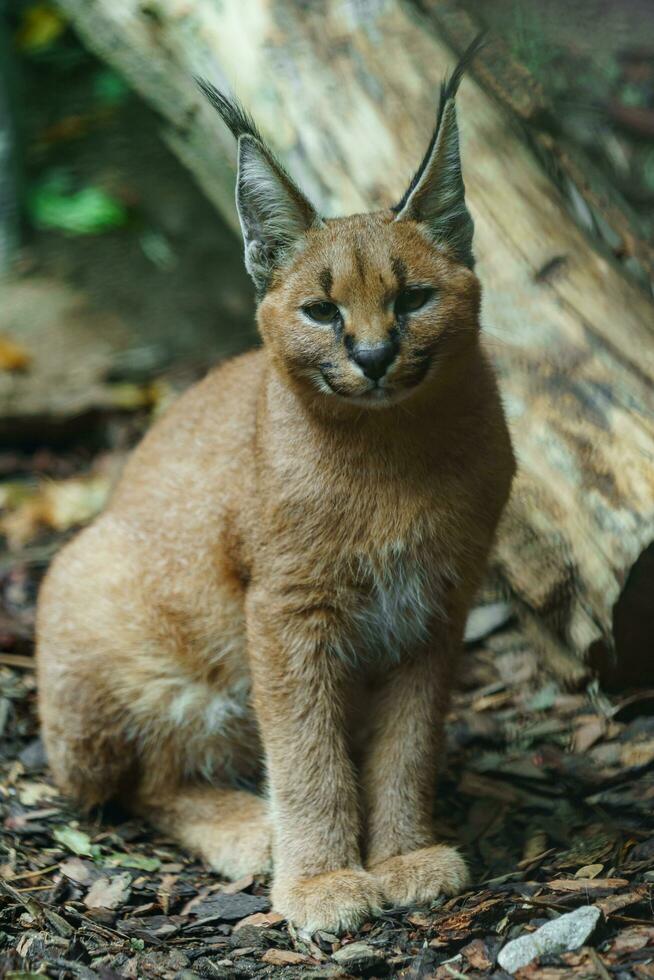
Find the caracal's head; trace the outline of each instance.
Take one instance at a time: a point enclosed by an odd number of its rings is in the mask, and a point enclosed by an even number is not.
[[[322,218],[271,154],[248,115],[206,83],[200,84],[238,140],[237,204],[245,245],[245,263],[257,291],[259,329],[278,372],[297,389],[314,398],[344,400],[362,407],[382,408],[438,382],[448,370],[448,361],[477,338],[480,287],[472,269],[473,222],[465,204],[454,99],[465,62],[474,54],[472,46],[442,90],[436,127],[425,157],[400,203],[385,211],[334,219]]]

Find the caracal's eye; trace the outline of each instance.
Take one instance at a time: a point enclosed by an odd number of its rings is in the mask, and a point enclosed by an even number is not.
[[[339,308],[334,303],[326,301],[321,301],[308,304],[302,307],[303,312],[313,320],[318,323],[323,324],[330,324],[340,316]]]
[[[395,312],[400,315],[414,312],[422,308],[433,294],[434,290],[428,287],[411,287],[405,289],[397,295],[395,302]]]

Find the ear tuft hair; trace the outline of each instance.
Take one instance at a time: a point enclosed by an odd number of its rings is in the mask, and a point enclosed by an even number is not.
[[[238,141],[238,171],[236,185],[236,204],[244,240],[246,268],[254,283],[257,295],[260,299],[270,286],[275,271],[301,242],[304,234],[321,220],[312,206],[268,148],[252,118],[237,101],[226,97],[209,82],[196,77],[198,86]]]
[[[237,140],[243,135],[249,135],[256,139],[263,145],[265,144],[256,124],[250,115],[236,99],[230,99],[221,92],[210,82],[198,76],[193,77],[199,89],[218,113],[233,135]]]
[[[485,30],[476,36],[465,51],[450,75],[445,77],[440,89],[439,102],[435,126],[429,144],[422,160],[402,198],[391,210],[398,213],[402,210],[425,172],[429,163],[437,140],[440,133],[444,112],[448,102],[455,99],[463,76],[478,53],[487,43],[487,38]]]

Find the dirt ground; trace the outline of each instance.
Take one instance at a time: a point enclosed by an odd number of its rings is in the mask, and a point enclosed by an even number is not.
[[[104,978],[386,977],[422,980],[508,976],[496,959],[507,942],[582,906],[599,909],[599,922],[580,948],[542,956],[514,974],[521,980],[654,978],[654,691],[627,691],[608,697],[592,680],[580,691],[558,686],[512,619],[466,651],[448,730],[448,752],[440,782],[437,818],[443,839],[459,843],[471,866],[473,885],[465,894],[426,909],[391,909],[353,936],[300,936],[269,909],[267,881],[245,880],[229,885],[138,821],[110,810],[83,818],[58,794],[50,779],[38,734],[33,655],[34,610],[39,582],[55,550],[100,509],[129,449],[175,394],[219,359],[254,343],[252,292],[242,268],[240,244],[214,213],[158,136],[158,120],[60,26],[51,43],[31,49],[23,37],[16,87],[22,195],[33,202],[33,191],[62,176],[71,188],[98,188],[120,207],[118,224],[85,235],[50,224],[42,203],[26,207],[15,276],[1,287],[0,334],[16,343],[0,350],[0,978]],[[615,174],[629,204],[645,216],[654,197],[653,140],[629,130],[629,116],[609,132],[603,124],[625,101],[654,112],[652,57],[625,58],[638,38],[614,28],[615,43],[601,55],[618,65],[609,84],[591,62],[592,97],[567,99],[576,113],[574,127]],[[534,49],[524,4],[501,3],[493,15],[513,33],[516,53],[548,77],[568,77],[570,50],[584,46],[571,32],[555,31],[545,52]]]
[[[516,628],[507,626],[465,655],[461,689],[450,717],[448,758],[440,784],[438,819],[443,838],[460,844],[470,863],[474,884],[464,895],[426,908],[391,909],[354,935],[301,937],[269,910],[266,881],[248,879],[229,885],[135,819],[109,812],[83,820],[51,784],[38,737],[30,639],[37,574],[27,565],[14,565],[3,581],[6,616],[0,661],[0,716],[4,727],[0,768],[0,817],[3,823],[0,890],[0,976],[71,978],[198,978],[395,976],[419,980],[508,976],[496,964],[497,953],[507,941],[580,906],[594,905],[601,913],[597,929],[581,949],[538,959],[515,974],[522,980],[595,977],[620,979],[654,977],[654,923],[652,913],[654,870],[654,691],[609,700],[592,685],[577,693],[563,692],[545,673]]]

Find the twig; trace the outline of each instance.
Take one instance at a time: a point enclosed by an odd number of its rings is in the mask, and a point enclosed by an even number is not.
[[[23,880],[43,875],[60,868],[60,864],[58,863],[48,867],[27,872],[23,872],[16,875],[12,875],[4,880],[12,883],[19,880]]]
[[[529,905],[536,909],[541,908],[551,909],[565,913],[571,911],[571,907],[553,902],[547,901],[535,901],[528,898],[520,898],[520,904],[525,905]],[[651,925],[650,921],[638,919],[634,917],[610,913],[610,912],[604,917],[608,920],[640,925]]]
[[[0,654],[0,665],[19,668],[29,670],[35,669],[36,663],[34,658],[26,655],[14,654]]]
[[[612,980],[612,977],[606,968],[601,958],[597,952],[593,947],[588,947],[589,958],[590,958],[599,976],[604,980]]]
[[[463,973],[457,970],[446,963],[442,964],[448,972],[457,980],[469,980],[469,978]]]

